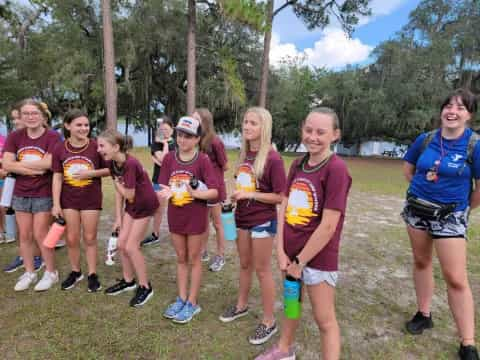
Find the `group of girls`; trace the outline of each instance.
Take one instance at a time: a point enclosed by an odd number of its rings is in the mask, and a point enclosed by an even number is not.
[[[167,206],[168,225],[176,255],[177,298],[165,309],[163,316],[177,323],[187,323],[201,311],[198,298],[202,274],[201,258],[205,247],[210,216],[217,233],[217,253],[211,266],[219,259],[223,260],[224,241],[219,219],[222,200],[227,200],[223,174],[228,167],[224,149],[213,131],[213,118],[207,109],[197,109],[192,116],[182,117],[174,128],[172,123],[164,118],[162,132],[157,139],[163,145],[151,150],[154,162],[159,168],[151,183],[140,162],[127,152],[130,146],[128,139],[114,130],[103,131],[95,142],[89,138],[89,122],[84,113],[72,112],[65,117],[66,140],[60,142],[58,135],[43,126],[43,109],[33,100],[24,101],[19,111],[26,128],[10,134],[6,141],[3,163],[4,170],[18,174],[12,207],[16,210],[22,255],[25,259],[26,272],[20,278],[14,289],[25,290],[37,280],[33,268],[33,240],[37,242],[46,263],[46,272],[34,290],[46,290],[58,281],[53,252],[41,244],[51,220],[50,212],[67,220],[67,244],[72,271],[62,285],[64,289],[70,288],[83,278],[79,265],[79,245],[81,229],[86,247],[90,291],[99,291],[100,283],[96,274],[97,228],[101,202],[100,177],[111,175],[114,181],[116,202],[114,229],[119,229],[118,248],[122,264],[123,278],[105,291],[109,296],[137,289],[130,302],[131,306],[142,306],[152,297],[153,292],[140,246],[150,218],[158,216],[151,236],[158,239],[162,210]],[[301,124],[301,139],[308,152],[292,163],[287,177],[281,157],[272,144],[272,117],[265,108],[254,107],[247,110],[242,120],[242,144],[235,170],[235,188],[229,200],[236,204],[235,217],[238,233],[236,242],[240,264],[237,300],[218,317],[223,322],[228,323],[248,314],[249,295],[254,271],[259,281],[263,316],[249,338],[251,344],[263,344],[279,331],[274,314],[275,291],[271,259],[274,247],[282,274],[301,280],[312,306],[313,315],[320,332],[322,359],[340,359],[340,332],[335,313],[335,292],[338,276],[339,245],[351,181],[346,165],[330,148],[340,138],[339,121],[334,111],[328,108],[314,109]],[[294,339],[299,320],[284,318],[279,342],[258,356],[257,360],[295,360]],[[465,334],[461,349],[461,359],[478,359],[473,342],[472,322],[461,318],[457,322]],[[434,326],[420,307],[422,312],[407,325],[408,331]],[[413,245],[422,230],[415,217],[405,215]],[[451,110],[444,120],[450,126],[456,119]],[[472,305],[470,291],[461,304]],[[448,298],[457,301],[453,289]],[[171,146],[174,129],[176,146]],[[462,101],[461,95],[451,101]],[[451,304],[457,317],[456,304]],[[52,196],[52,173],[53,169],[53,201]]]

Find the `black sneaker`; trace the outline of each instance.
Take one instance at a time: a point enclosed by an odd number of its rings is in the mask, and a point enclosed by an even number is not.
[[[160,242],[159,236],[156,233],[152,232],[152,234],[147,237],[141,242],[141,246],[152,245]]]
[[[149,288],[147,288],[143,286],[138,286],[138,287],[134,296],[131,300],[130,302],[130,306],[137,307],[139,307],[145,304],[153,295],[154,294],[153,289],[150,283],[149,284]]]
[[[102,289],[100,288],[102,288],[97,275],[96,273],[91,273],[93,274],[88,275],[87,281],[88,279],[88,292],[93,293],[91,292],[95,292]]]
[[[259,345],[264,343],[268,341],[278,330],[278,329],[275,322],[271,327],[267,327],[267,325],[260,323],[256,328],[253,336],[249,337],[249,342],[254,345]]]
[[[429,317],[424,316],[419,310],[412,319],[406,323],[406,328],[407,332],[413,335],[417,335],[422,334],[424,330],[433,328],[433,323],[431,313]]]
[[[108,295],[117,295],[123,292],[128,291],[134,290],[137,286],[135,280],[130,281],[132,282],[127,282],[123,279],[121,279],[115,284],[106,289],[105,292]]]
[[[236,305],[233,305],[228,307],[224,313],[219,317],[219,320],[226,323],[235,320],[248,314],[248,307],[245,307],[245,308],[241,310],[237,310]]]
[[[475,346],[471,345],[466,345],[460,344],[460,348],[459,349],[458,354],[461,360],[479,360],[479,355],[477,350]]]
[[[80,281],[84,278],[82,273],[81,272],[71,271],[67,278],[62,282],[61,287],[62,290],[67,290],[71,289]]]

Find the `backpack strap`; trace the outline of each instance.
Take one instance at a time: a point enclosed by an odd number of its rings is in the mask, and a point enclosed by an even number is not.
[[[430,143],[432,141],[439,130],[440,129],[436,129],[428,132],[427,133],[422,143],[422,145],[420,153],[422,154],[426,149]]]
[[[467,147],[467,163],[470,165],[474,164],[473,163],[473,155],[475,147],[478,141],[480,141],[480,135],[474,131],[472,129],[472,133],[469,139]]]

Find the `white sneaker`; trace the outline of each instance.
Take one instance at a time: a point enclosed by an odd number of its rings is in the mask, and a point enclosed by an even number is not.
[[[62,239],[61,239],[56,243],[55,248],[56,249],[62,248],[66,246],[66,241]]]
[[[24,274],[20,276],[14,288],[15,291],[23,291],[29,288],[32,283],[36,282],[37,278],[37,274],[33,272],[34,273],[29,272],[25,272]]]
[[[45,271],[42,278],[37,284],[34,288],[35,291],[45,291],[49,289],[56,283],[59,281],[58,272],[58,271],[53,272]]]
[[[4,242],[7,243],[11,243],[16,241],[16,240],[15,236],[11,237],[10,235],[6,234],[4,236]]]

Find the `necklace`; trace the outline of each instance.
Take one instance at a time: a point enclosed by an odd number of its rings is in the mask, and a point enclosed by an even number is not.
[[[249,161],[254,161],[256,157],[256,154],[258,153],[254,153],[253,156],[249,157],[248,154],[248,152],[245,156],[245,159]]]
[[[440,129],[439,133],[440,153],[440,158],[434,161],[434,164],[431,168],[430,167],[426,173],[426,179],[429,181],[433,182],[437,182],[439,178],[439,168],[441,164],[443,158],[447,156],[449,151],[445,149],[444,148],[442,132]],[[457,142],[459,139],[463,138],[463,134],[457,138],[453,141],[452,141],[450,145],[450,149],[454,148],[453,147]]]
[[[175,153],[175,157],[176,161],[180,163],[181,164],[186,165],[190,165],[194,163],[197,160],[198,156],[198,151],[195,151],[193,158],[187,161],[183,161],[180,157],[178,150]]]
[[[65,149],[69,152],[73,153],[74,154],[78,154],[84,151],[88,148],[90,141],[88,138],[86,144],[81,146],[80,148],[76,148],[76,151],[68,139],[64,142]]]
[[[324,159],[322,161],[311,168],[307,169],[306,167],[306,163],[308,166],[308,163],[309,155],[307,155],[305,160],[302,161],[302,165],[301,167],[303,172],[308,173],[312,173],[317,171],[321,168],[326,165],[333,155],[333,153],[331,153]]]
[[[113,174],[114,176],[118,177],[123,176],[124,168],[124,166],[118,166],[116,162],[117,161],[112,160]]]

